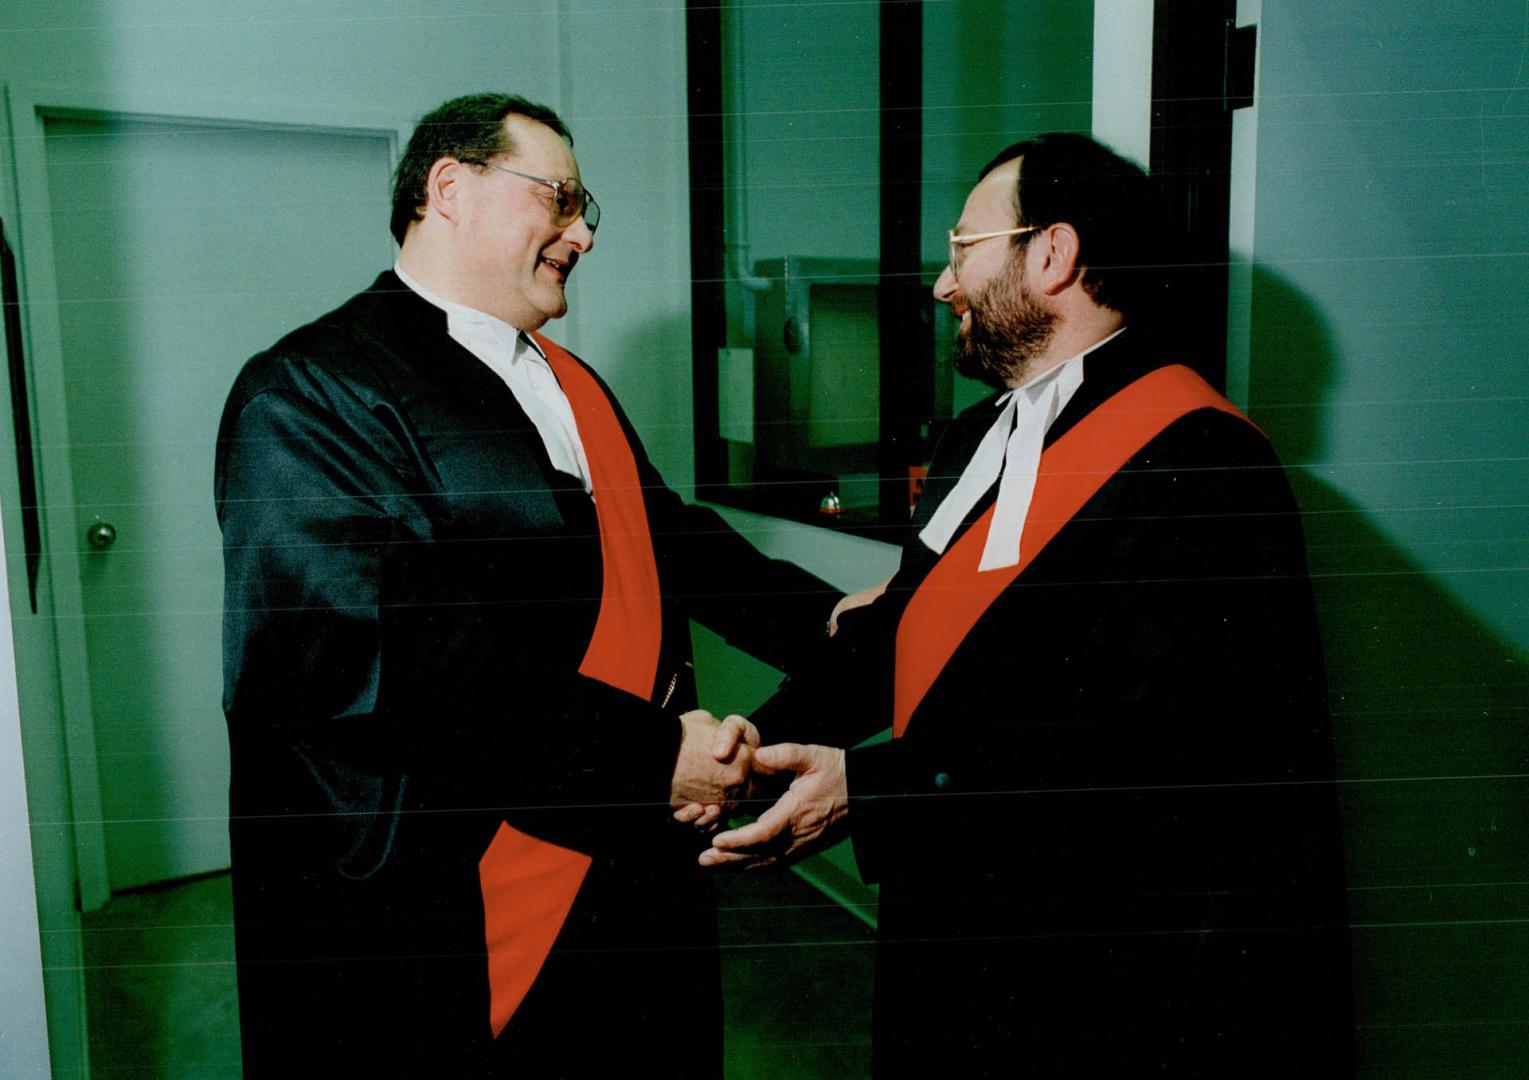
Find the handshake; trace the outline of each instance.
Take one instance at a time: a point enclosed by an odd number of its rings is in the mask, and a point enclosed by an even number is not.
[[[697,709],[680,716],[683,735],[672,782],[670,803],[676,820],[708,833],[718,828],[724,812],[735,809],[740,800],[757,797],[762,788],[772,787],[789,778],[789,784],[773,804],[749,825],[718,834],[698,858],[702,866],[762,866],[801,855],[836,839],[848,810],[844,750],[830,747],[784,743],[761,747],[758,730],[745,717],[733,715],[720,723],[708,711]]]

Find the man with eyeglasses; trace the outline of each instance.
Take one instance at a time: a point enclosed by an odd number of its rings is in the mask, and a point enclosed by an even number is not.
[[[708,866],[789,859],[848,832],[863,876],[880,882],[874,1018],[876,1077],[1341,1075],[1350,1069],[1347,952],[1332,761],[1317,633],[1298,514],[1282,469],[1262,433],[1174,355],[1174,327],[1199,314],[1176,303],[1159,268],[1172,256],[1162,203],[1141,171],[1083,135],[1045,135],[1007,148],[988,165],[966,202],[934,295],[959,317],[956,364],[998,391],[957,418],[937,450],[893,580],[870,604],[837,612],[841,624],[820,672],[801,674],[753,717],[765,741],[753,769],[792,779],[786,794],[754,823],[714,838]],[[890,724],[892,740],[847,751],[839,750]]]
[[[226,546],[225,703],[232,749],[231,830],[245,1075],[616,1076],[635,1070],[668,1077],[719,1077],[721,995],[712,884],[695,862],[702,839],[672,811],[690,804],[726,805],[745,784],[752,734],[740,717],[721,725],[695,703],[687,621],[692,615],[778,667],[820,632],[832,592],[805,571],[766,559],[710,512],[685,505],[659,478],[610,392],[589,368],[538,330],[566,312],[565,283],[593,243],[601,209],[582,184],[568,131],[551,110],[505,94],[453,99],[421,120],[396,170],[392,224],[399,260],[365,292],[249,361],[231,392],[219,437],[216,496]],[[724,729],[742,742],[716,759],[711,746]]]

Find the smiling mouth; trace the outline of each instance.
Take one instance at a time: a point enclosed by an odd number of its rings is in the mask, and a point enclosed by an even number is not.
[[[541,263],[551,268],[561,281],[566,281],[574,265],[574,260],[560,260],[546,256],[541,257]]]

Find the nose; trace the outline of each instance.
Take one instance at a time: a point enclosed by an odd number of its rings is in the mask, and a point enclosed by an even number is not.
[[[948,304],[952,303],[957,289],[957,283],[955,275],[951,267],[947,265],[938,278],[933,288],[933,296],[939,302]]]
[[[581,253],[590,251],[594,244],[594,235],[581,214],[563,230],[563,236],[573,249]]]

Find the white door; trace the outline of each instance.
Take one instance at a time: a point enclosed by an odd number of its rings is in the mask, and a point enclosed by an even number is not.
[[[244,359],[367,285],[394,257],[387,229],[390,147],[386,137],[199,123],[55,118],[46,122],[46,157],[70,441],[64,448],[40,432],[41,452],[70,455],[74,506],[44,505],[48,515],[73,514],[79,543],[88,671],[64,674],[90,680],[110,885],[114,890],[227,867],[228,748],[221,706],[221,550],[212,501],[214,443],[223,400]]]

